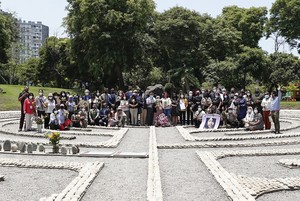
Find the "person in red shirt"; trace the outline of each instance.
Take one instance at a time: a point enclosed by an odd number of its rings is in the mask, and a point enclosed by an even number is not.
[[[33,93],[29,93],[28,98],[25,99],[23,107],[25,116],[25,120],[26,124],[25,127],[25,131],[30,131],[32,130],[32,126],[33,116],[34,116],[36,112],[35,113],[34,97]]]

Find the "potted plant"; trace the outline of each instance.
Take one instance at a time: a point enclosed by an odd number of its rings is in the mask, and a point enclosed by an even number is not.
[[[53,133],[48,133],[44,136],[46,136],[46,138],[48,138],[53,147],[52,150],[53,148],[53,153],[58,153],[59,151],[59,147],[60,133],[58,132],[51,132]]]
[[[42,128],[43,120],[41,117],[37,117],[36,116],[35,121],[37,125],[37,132],[40,133],[42,132]]]

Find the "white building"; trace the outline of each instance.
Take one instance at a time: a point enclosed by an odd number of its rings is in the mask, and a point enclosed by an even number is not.
[[[19,53],[20,63],[21,63],[25,62],[28,58],[35,57],[39,57],[39,49],[43,44],[49,36],[49,27],[44,25],[40,21],[36,22],[28,21],[28,22],[20,20],[18,20],[18,22],[20,33],[19,31],[20,45]]]

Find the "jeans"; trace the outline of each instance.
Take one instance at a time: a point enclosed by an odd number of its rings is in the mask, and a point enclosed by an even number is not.
[[[275,128],[275,132],[279,133],[280,132],[280,128],[279,115],[279,111],[271,111],[271,116],[274,123]]]
[[[163,112],[168,118],[171,118],[171,110],[173,109],[164,109]]]
[[[185,125],[186,117],[186,111],[180,111],[180,123],[181,125]]]

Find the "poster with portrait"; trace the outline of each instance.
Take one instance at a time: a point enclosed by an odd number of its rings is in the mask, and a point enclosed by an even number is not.
[[[206,114],[202,116],[202,121],[200,126],[199,129],[217,129],[219,127],[220,121],[220,115],[218,114]]]

